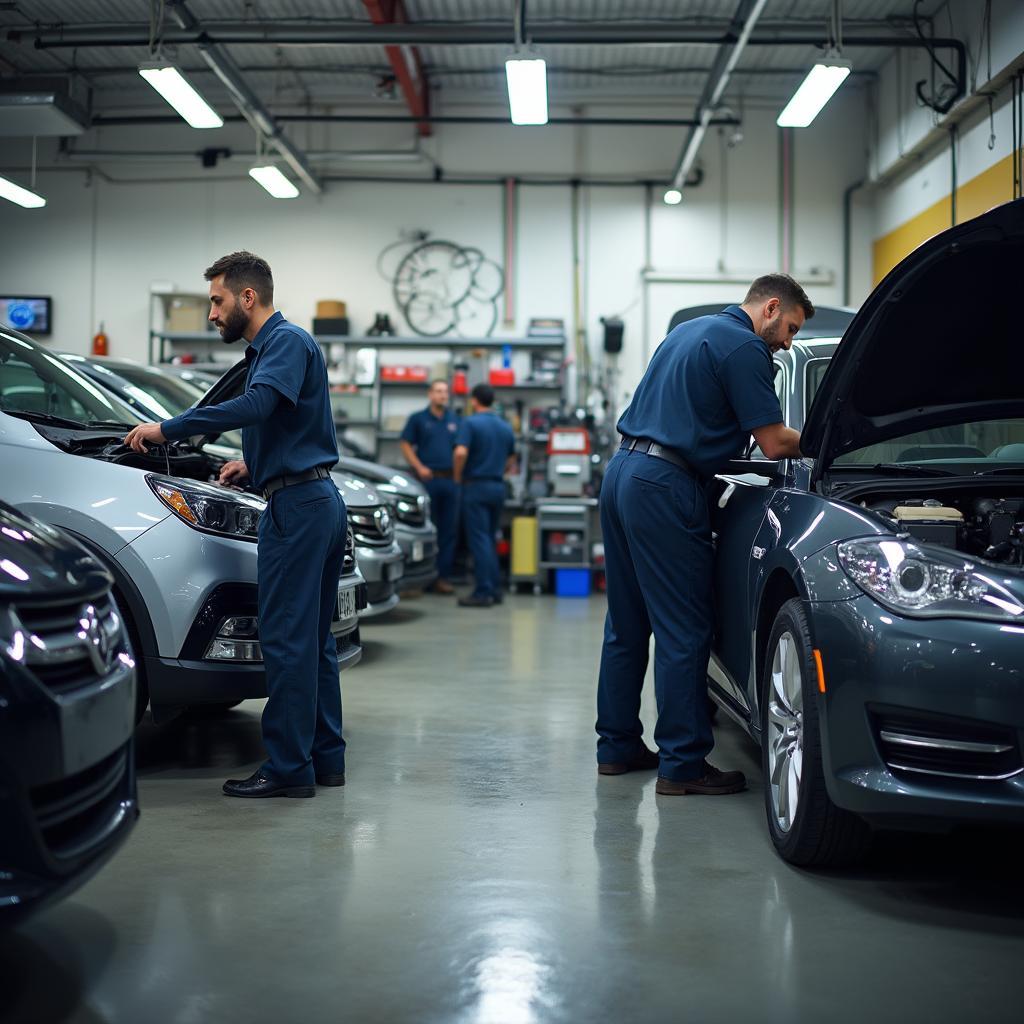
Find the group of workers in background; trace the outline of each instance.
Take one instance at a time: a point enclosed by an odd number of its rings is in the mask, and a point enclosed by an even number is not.
[[[451,582],[460,515],[473,561],[475,588],[458,602],[463,607],[488,607],[502,602],[499,564],[495,544],[505,497],[504,476],[515,468],[514,434],[508,423],[493,411],[494,391],[487,383],[474,386],[469,400],[471,415],[459,420],[450,409],[448,383],[438,379],[430,385],[428,407],[410,416],[401,435],[400,444],[405,458],[427,490],[431,500],[433,520],[438,532],[438,579],[431,589],[443,595],[455,592]]]

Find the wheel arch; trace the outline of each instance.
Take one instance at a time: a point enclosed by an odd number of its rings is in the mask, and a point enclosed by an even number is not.
[[[752,725],[760,732],[761,724],[761,689],[760,682],[763,677],[768,643],[773,625],[779,611],[786,602],[794,598],[805,600],[806,596],[798,582],[789,569],[783,566],[778,566],[771,571],[762,587],[757,609],[754,632],[754,691],[757,713],[752,718]]]

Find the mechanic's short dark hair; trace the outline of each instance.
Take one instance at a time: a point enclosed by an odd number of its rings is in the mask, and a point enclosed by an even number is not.
[[[774,273],[760,276],[752,283],[744,300],[744,304],[767,300],[774,297],[779,298],[784,307],[791,308],[798,305],[802,308],[807,320],[811,319],[815,313],[814,307],[801,285],[788,274],[780,273]]]
[[[445,378],[435,378],[429,383],[428,390],[432,389],[435,385],[442,384],[449,387],[449,381]]]
[[[489,408],[493,405],[495,398],[495,391],[490,385],[483,383],[477,385],[473,388],[471,393],[477,404],[485,408]]]
[[[240,251],[223,256],[205,270],[204,277],[208,282],[223,274],[225,286],[236,296],[245,288],[252,288],[263,306],[273,305],[274,285],[271,269],[267,261],[250,252]]]

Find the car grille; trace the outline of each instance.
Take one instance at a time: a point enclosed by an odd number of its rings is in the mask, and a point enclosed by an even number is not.
[[[876,740],[885,763],[892,771],[976,780],[994,780],[1005,779],[1020,773],[1024,768],[1016,735],[1012,729],[992,723],[899,709],[886,709],[871,712]]]
[[[81,856],[103,842],[125,813],[124,803],[127,798],[128,748],[127,745],[86,770],[60,780],[34,788],[30,796],[37,824],[51,855],[59,859]]]
[[[17,619],[26,634],[25,663],[34,676],[52,693],[59,695],[68,693],[92,684],[107,674],[116,662],[117,655],[125,651],[121,620],[108,592],[89,600],[80,599],[55,605],[20,603],[14,608]]]
[[[426,500],[422,498],[411,498],[399,497],[394,505],[394,513],[397,521],[408,526],[421,527],[427,523],[426,507]]]
[[[391,514],[385,505],[350,509],[349,518],[357,544],[373,547],[387,547],[393,542],[394,528]]]

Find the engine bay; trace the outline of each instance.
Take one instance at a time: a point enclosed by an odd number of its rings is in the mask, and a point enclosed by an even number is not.
[[[945,495],[941,497],[902,497],[888,496],[883,500],[864,500],[862,506],[892,520],[896,531],[907,534],[922,542],[950,548],[996,563],[1024,566],[1024,496],[1003,496]]]

